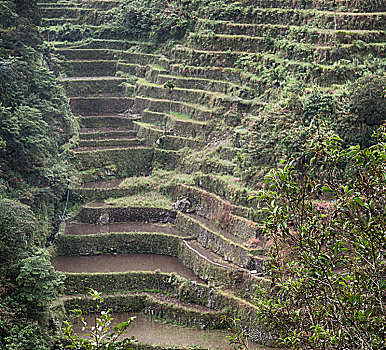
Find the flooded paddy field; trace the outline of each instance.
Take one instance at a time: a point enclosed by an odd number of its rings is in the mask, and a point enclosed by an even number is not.
[[[213,350],[232,350],[234,347],[230,345],[226,337],[229,333],[224,330],[203,330],[170,324],[167,324],[161,321],[153,319],[140,313],[113,313],[114,323],[119,323],[127,320],[128,317],[136,316],[127,334],[122,337],[130,337],[134,335],[140,343],[162,346],[172,345],[173,346],[187,346],[200,348],[205,348]],[[89,325],[94,324],[95,315],[87,315],[85,318]],[[82,333],[82,326],[79,322],[74,325],[74,330],[81,334],[85,334],[85,332]],[[260,349],[259,345],[255,343],[249,343],[250,350]]]
[[[151,254],[119,254],[115,255],[78,256],[59,256],[52,259],[52,264],[56,270],[64,272],[77,273],[104,273],[119,272],[142,271],[153,271],[158,270],[161,272],[170,273],[174,272],[178,275],[187,279],[203,283],[203,281],[184,265],[178,258],[167,256]]]

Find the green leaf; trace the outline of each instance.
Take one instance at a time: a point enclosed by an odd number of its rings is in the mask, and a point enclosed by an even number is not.
[[[327,186],[324,185],[322,188],[322,191],[329,192],[333,192],[333,190]]]
[[[363,208],[364,204],[361,198],[357,197],[354,198],[350,201],[358,204],[362,206]]]

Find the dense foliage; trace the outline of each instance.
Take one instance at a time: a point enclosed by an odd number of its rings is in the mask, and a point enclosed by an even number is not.
[[[183,0],[164,1],[156,0],[144,0],[130,1],[122,0],[121,19],[127,35],[141,37],[149,38],[155,43],[163,42],[170,39],[179,40],[184,37],[188,29],[192,29],[193,19],[193,5],[191,1]]]
[[[263,166],[271,166],[278,163],[280,159],[293,157],[297,158],[297,166],[300,167],[306,160],[306,150],[314,140],[324,136],[336,134],[342,135],[343,143],[345,147],[359,144],[362,147],[368,147],[374,143],[372,135],[380,126],[386,114],[386,99],[382,97],[386,87],[386,78],[382,76],[365,76],[354,83],[333,92],[314,87],[311,91],[307,91],[301,81],[294,81],[290,77],[282,89],[279,99],[267,105],[264,111],[247,126],[250,131],[241,139],[245,150],[239,159],[242,176],[247,180],[251,181],[254,174]]]
[[[29,47],[37,45],[39,41],[37,30],[33,25],[30,20],[24,17],[20,16],[16,13],[15,4],[13,1],[2,1],[0,5],[0,52],[2,60],[14,56],[20,56],[26,52]],[[27,12],[27,8],[23,7],[26,10]]]
[[[271,240],[271,258],[269,268],[274,288],[268,293],[263,291],[257,300],[260,318],[270,325],[284,347],[299,349],[384,349],[385,316],[386,230],[386,146],[384,138],[369,148],[362,149],[358,146],[342,149],[342,140],[336,136],[314,143],[310,152],[312,157],[302,174],[294,168],[294,161],[284,161],[278,169],[271,171],[267,178],[268,189],[259,193],[259,198],[264,204],[269,217],[264,223],[264,230]],[[348,168],[352,174],[349,179],[343,170]]]
[[[36,217],[29,207],[13,200],[5,199],[0,200],[0,211],[1,215],[0,220],[1,233],[0,242],[0,264],[13,264],[29,255],[29,254],[33,252],[33,247],[42,246],[43,242],[43,238],[38,231],[42,231],[42,225],[39,224]]]
[[[44,312],[51,301],[55,298],[62,283],[62,276],[54,271],[50,263],[50,257],[45,247],[47,239],[52,233],[54,219],[63,195],[68,175],[68,166],[66,162],[66,149],[69,138],[75,131],[75,124],[68,110],[64,93],[53,75],[47,67],[45,51],[35,26],[39,21],[36,0],[24,1],[1,1],[0,9],[0,184],[0,348],[9,349],[32,349],[43,350],[51,348],[49,336],[44,335]]]
[[[65,146],[70,136],[74,133],[75,125],[67,106],[65,96],[54,76],[47,67],[45,51],[41,45],[41,40],[33,23],[36,16],[36,1],[19,2],[8,1],[1,4],[0,13],[2,20],[0,24],[0,38],[1,42],[0,61],[0,138],[1,142],[0,157],[0,167],[1,193],[2,197],[14,198],[32,206],[34,212],[39,206],[40,212],[45,211],[47,204],[51,206],[58,200],[57,196],[66,180],[67,167],[65,163]],[[32,20],[21,15],[28,13],[34,14]]]
[[[185,37],[188,32],[193,30],[200,10],[213,0],[197,0],[193,1],[183,0],[171,0],[167,1],[153,0],[121,0],[119,9],[116,8],[109,10],[109,20],[96,28],[92,28],[82,25],[67,23],[52,28],[50,33],[52,40],[69,41],[81,41],[90,37],[99,38],[103,38],[111,35],[121,39],[133,40],[137,39],[146,41],[156,46],[169,42],[172,46],[173,42],[180,41]]]
[[[224,18],[229,18],[233,14],[235,7],[239,8],[243,6],[237,2],[235,6],[232,1],[226,0],[196,0],[192,1],[186,0],[171,0],[167,1],[157,0],[138,0],[134,1],[128,0],[121,0],[121,12],[117,21],[117,27],[123,26],[125,35],[129,37],[149,38],[154,44],[159,44],[168,41],[181,41],[189,31],[192,31],[197,19],[201,15],[207,15],[220,9],[224,14]]]
[[[55,186],[57,179],[65,170],[64,165],[60,168],[63,159],[61,146],[67,142],[72,128],[70,116],[62,90],[56,82],[54,76],[45,66],[42,54],[33,50],[29,50],[21,57],[4,56],[0,61],[0,123],[1,127],[0,136],[4,143],[0,156],[0,167],[2,174],[3,186],[7,185],[11,188],[20,187],[20,181],[41,187],[45,187],[47,191]]]
[[[0,345],[8,349],[27,349],[29,344],[38,344],[36,349],[49,349],[48,343],[42,335],[42,331],[37,321],[42,321],[42,314],[51,301],[54,300],[62,283],[61,275],[55,272],[50,262],[50,257],[44,248],[46,237],[43,229],[43,225],[39,223],[37,216],[33,213],[29,207],[17,201],[6,199],[0,199],[0,265],[1,285],[0,294],[1,298],[0,309]]]

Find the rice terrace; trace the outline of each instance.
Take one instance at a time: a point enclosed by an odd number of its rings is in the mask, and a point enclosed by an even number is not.
[[[194,350],[283,350],[383,350],[386,346],[386,1],[377,0],[1,0],[0,5],[0,350]]]

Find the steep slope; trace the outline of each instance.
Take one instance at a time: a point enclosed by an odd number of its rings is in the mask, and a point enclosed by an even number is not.
[[[341,1],[334,12],[324,1],[262,1],[196,3],[198,17],[194,30],[178,45],[161,46],[155,54],[152,43],[130,37],[125,41],[123,34],[111,24],[119,11],[117,1],[56,1],[40,4],[45,18],[42,32],[63,58],[65,77],[61,80],[69,97],[70,105],[80,124],[80,140],[72,155],[79,172],[74,178],[71,193],[72,201],[81,205],[56,241],[57,255],[63,257],[62,269],[67,272],[65,261],[80,261],[82,255],[124,259],[124,254],[153,254],[179,258],[182,264],[194,271],[199,283],[191,282],[153,266],[150,272],[133,272],[131,268],[124,272],[96,274],[91,272],[67,273],[67,295],[86,293],[89,286],[110,294],[110,300],[120,300],[115,309],[124,309],[124,303],[132,299],[132,292],[156,291],[157,295],[169,293],[177,300],[191,303],[190,307],[167,306],[166,318],[174,321],[179,313],[188,325],[190,312],[201,314],[197,305],[205,307],[214,329],[219,326],[218,316],[222,312],[241,318],[243,326],[250,331],[252,339],[265,344],[270,337],[254,319],[254,307],[250,300],[253,295],[253,284],[268,286],[264,274],[269,242],[259,231],[259,223],[263,218],[256,200],[248,200],[261,185],[260,176],[273,164],[266,161],[254,168],[253,181],[246,182],[245,155],[251,132],[267,113],[273,101],[281,100],[289,85],[299,82],[304,90],[318,84],[323,92],[343,88],[347,82],[365,74],[382,72],[384,65],[384,31],[385,13],[381,5],[366,7],[360,2]],[[297,131],[286,124],[288,132],[296,135]],[[277,152],[265,145],[265,152]],[[158,302],[154,312],[161,315]],[[198,321],[204,327],[213,327],[202,321]],[[74,303],[70,297],[65,303]]]
[[[259,326],[250,321],[254,318],[253,305],[248,301],[235,297],[232,291],[223,292],[213,286],[222,286],[244,296],[251,295],[253,283],[266,283],[264,279],[252,276],[265,270],[261,249],[248,248],[244,238],[227,232],[238,225],[240,231],[247,228],[253,236],[256,230],[250,220],[230,213],[233,223],[224,222],[225,229],[219,228],[197,213],[185,214],[171,209],[171,200],[168,193],[178,196],[178,191],[192,187],[192,191],[198,191],[197,187],[184,185],[177,177],[178,187],[164,182],[162,190],[157,182],[157,176],[168,176],[168,171],[163,175],[161,169],[174,170],[184,155],[183,148],[199,148],[207,138],[199,132],[209,128],[208,123],[215,106],[224,103],[225,94],[214,90],[206,92],[199,91],[209,81],[199,80],[194,88],[179,87],[165,88],[163,80],[172,78],[164,68],[166,59],[161,56],[130,50],[130,44],[140,48],[147,44],[123,41],[113,37],[100,40],[92,40],[85,44],[68,46],[55,42],[56,52],[63,57],[66,76],[61,79],[69,97],[69,103],[80,124],[80,140],[72,155],[79,172],[72,188],[72,199],[80,199],[84,203],[56,241],[56,257],[53,261],[55,268],[66,272],[67,295],[85,294],[90,287],[110,294],[109,298],[119,305],[115,309],[127,310],[123,305],[133,299],[132,291],[155,291],[160,295],[166,293],[173,296],[166,304],[158,296],[150,297],[143,308],[131,310],[147,310],[165,319],[203,328],[221,328],[220,315],[228,307],[230,314],[241,317],[246,327],[258,330]],[[49,24],[62,23],[57,17],[67,18],[83,11],[79,7],[61,2],[54,5],[41,4]],[[136,272],[132,265],[119,271],[107,267],[107,272],[96,274],[84,267],[92,264],[96,271],[106,271],[107,259],[117,266],[138,255],[141,260],[153,259],[149,272]],[[163,269],[162,255],[169,256],[169,263],[180,272],[176,276]],[[99,179],[122,178],[128,176],[137,176],[126,186],[117,180],[92,182]],[[219,198],[213,198],[226,210],[231,204]],[[189,101],[196,99],[201,103],[212,100],[210,108]],[[100,255],[99,260],[82,264],[83,259]],[[185,266],[192,270],[196,277],[183,271]],[[154,179],[140,175],[150,175],[152,170],[156,173]],[[262,341],[267,337],[262,334],[254,338]],[[63,299],[67,306],[75,299]],[[148,186],[145,190],[139,185],[146,182]],[[142,144],[137,138],[143,139],[148,146]],[[76,269],[71,271],[70,264],[75,264]],[[181,301],[190,301],[185,307]],[[173,133],[164,130],[173,128]],[[136,81],[135,88],[130,82]],[[212,213],[216,217],[222,213]],[[163,197],[159,190],[168,196]],[[87,202],[94,199],[99,202]]]

